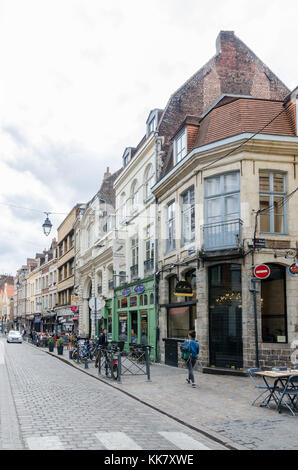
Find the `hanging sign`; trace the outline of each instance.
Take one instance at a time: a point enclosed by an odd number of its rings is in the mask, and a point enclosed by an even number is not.
[[[267,265],[263,264],[262,264],[254,267],[254,276],[259,279],[263,280],[268,278],[270,275],[270,269]]]
[[[287,270],[288,274],[292,277],[298,277],[298,261],[295,262],[288,267]]]
[[[184,280],[181,280],[180,282],[179,280],[175,288],[174,293],[175,296],[186,296],[193,297],[193,292],[192,287],[190,283]]]

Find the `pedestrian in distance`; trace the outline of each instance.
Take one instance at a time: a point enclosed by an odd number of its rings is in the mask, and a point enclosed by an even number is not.
[[[186,380],[187,383],[192,385],[194,389],[196,386],[194,376],[194,367],[196,363],[198,357],[199,351],[199,345],[195,338],[196,338],[196,333],[194,330],[190,330],[188,334],[188,339],[180,346],[181,352],[181,356],[186,362],[188,370],[188,377]]]

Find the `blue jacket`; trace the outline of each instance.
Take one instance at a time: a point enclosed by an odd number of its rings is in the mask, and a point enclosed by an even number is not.
[[[199,351],[199,343],[192,339],[190,341],[190,350],[192,358],[196,359],[198,357]]]

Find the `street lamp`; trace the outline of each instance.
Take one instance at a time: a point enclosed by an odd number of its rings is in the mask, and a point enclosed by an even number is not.
[[[52,227],[52,223],[50,221],[48,217],[50,213],[51,212],[45,212],[46,216],[46,217],[45,221],[42,226],[43,228],[44,233],[47,237],[49,235]]]

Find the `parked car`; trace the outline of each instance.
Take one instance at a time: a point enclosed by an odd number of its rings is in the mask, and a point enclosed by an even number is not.
[[[7,342],[10,343],[22,343],[23,341],[22,335],[18,331],[10,330],[7,336]]]

